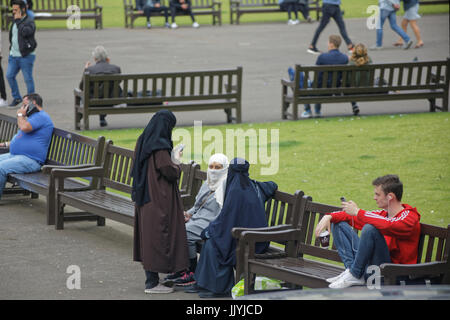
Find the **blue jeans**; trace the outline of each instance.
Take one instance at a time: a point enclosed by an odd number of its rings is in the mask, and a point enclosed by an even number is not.
[[[35,89],[33,77],[33,68],[36,56],[34,54],[30,54],[25,57],[14,57],[10,55],[8,61],[8,66],[6,74],[6,77],[9,83],[11,89],[12,95],[14,99],[21,99],[21,96],[16,79],[17,74],[21,69],[24,78],[27,89],[27,94],[35,93]]]
[[[0,155],[0,198],[1,196],[7,180],[7,175],[11,173],[28,173],[35,172],[39,171],[41,167],[40,163],[28,157],[21,155],[12,155],[9,153]]]
[[[360,278],[366,274],[367,267],[371,265],[379,265],[391,262],[389,250],[382,234],[373,225],[367,224],[363,227],[360,237],[354,232],[352,227],[347,222],[343,222],[336,224],[332,224],[332,231],[334,242],[340,257],[344,264],[345,268],[348,268],[353,276]]]
[[[410,41],[410,37],[397,25],[396,20],[396,12],[382,9],[380,11],[380,15],[379,26],[377,26],[376,39],[376,46],[380,47],[382,46],[383,32],[383,27],[384,23],[387,18],[389,19],[390,26],[392,30],[398,34],[403,40],[406,44]]]

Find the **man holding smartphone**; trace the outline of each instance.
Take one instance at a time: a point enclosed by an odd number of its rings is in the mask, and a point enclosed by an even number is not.
[[[384,263],[413,264],[417,262],[418,245],[420,234],[420,215],[415,208],[401,202],[404,186],[397,175],[386,175],[375,179],[372,183],[374,187],[374,199],[381,210],[367,211],[360,209],[354,201],[342,201],[343,211],[330,213],[324,216],[317,225],[315,232],[317,237],[325,228],[332,233],[335,245],[346,270],[338,276],[327,280],[330,288],[344,288],[355,285],[364,285],[367,276],[366,268],[371,265],[379,266]],[[360,237],[351,229],[353,227],[361,231]]]
[[[35,92],[33,76],[33,69],[36,56],[35,55],[35,50],[37,46],[37,43],[35,39],[35,31],[36,29],[34,21],[27,14],[27,5],[21,0],[12,0],[12,11],[14,19],[9,33],[10,49],[6,77],[10,86],[13,99],[9,106],[14,107],[18,105],[22,101],[17,82],[16,77],[21,69],[26,85],[28,94]]]
[[[40,95],[34,93],[23,97],[23,106],[17,110],[17,120],[19,131],[10,142],[4,142],[0,143],[0,147],[9,148],[9,153],[0,155],[0,198],[7,180],[7,175],[11,173],[26,173],[37,172],[45,162],[53,131],[54,126],[50,117],[42,108],[42,99]]]

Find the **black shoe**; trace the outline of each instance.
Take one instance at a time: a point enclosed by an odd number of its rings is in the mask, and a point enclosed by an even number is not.
[[[187,293],[196,293],[208,291],[205,289],[200,287],[195,283],[191,285],[184,288],[184,292]]]
[[[360,113],[360,109],[359,109],[358,105],[356,105],[352,107],[354,116],[356,116]]]
[[[15,107],[22,102],[22,99],[18,98],[14,98],[16,99],[13,99],[11,103],[10,102],[9,107]]]
[[[199,297],[202,298],[218,298],[231,297],[231,295],[228,291],[228,293],[216,293],[209,291],[201,291],[203,292],[199,292]]]
[[[100,122],[100,126],[103,127],[107,126],[108,125],[105,119],[101,119]]]
[[[319,55],[321,53],[320,50],[319,50],[315,47],[311,48],[310,46],[307,51],[307,52],[312,54]]]

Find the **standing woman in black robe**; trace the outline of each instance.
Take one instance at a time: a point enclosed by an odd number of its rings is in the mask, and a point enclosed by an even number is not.
[[[142,262],[146,276],[145,293],[169,293],[174,290],[159,283],[159,273],[174,273],[188,268],[187,243],[182,201],[180,196],[177,182],[181,173],[180,166],[172,161],[171,153],[173,149],[172,132],[177,120],[171,111],[161,110],[154,115],[142,134],[138,139],[135,150],[135,160],[132,172],[133,181],[132,198],[135,204],[134,245],[134,261]],[[179,159],[182,155],[178,152],[174,152],[174,158]]]

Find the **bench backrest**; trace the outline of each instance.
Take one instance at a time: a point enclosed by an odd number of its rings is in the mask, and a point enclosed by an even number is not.
[[[191,0],[191,8],[198,9],[203,9],[210,8],[212,7],[215,0]],[[136,9],[136,1],[134,0],[124,0],[124,4],[125,8],[129,7],[130,8]],[[164,6],[169,7],[170,5],[170,0],[160,0],[161,5]]]
[[[446,228],[444,228],[432,225],[421,223],[421,233],[419,241],[418,252],[418,256],[417,263],[431,262],[438,261],[450,261],[448,260],[450,253],[450,225]]]
[[[105,138],[101,136],[97,139],[94,139],[71,132],[56,128],[54,128],[52,137],[47,155],[46,164],[51,165],[71,166],[76,165],[92,164],[96,166],[100,166],[102,162],[102,158],[105,142]]]
[[[33,12],[37,13],[42,12],[55,12],[66,13],[69,6],[76,5],[82,11],[89,10],[93,10],[97,5],[97,0],[33,0]],[[8,7],[10,0],[6,0]]]
[[[304,195],[304,199],[306,202],[302,217],[301,218],[301,229],[299,245],[299,256],[303,256],[304,254],[327,259],[334,261],[341,262],[341,260],[333,243],[332,235],[330,238],[330,246],[326,248],[320,246],[319,239],[315,237],[315,228],[322,217],[327,213],[343,210],[341,208],[320,203],[313,202],[311,197]]]
[[[317,94],[329,94],[340,93],[349,94],[363,91],[366,93],[378,93],[396,90],[418,90],[422,89],[435,90],[448,90],[449,78],[450,59],[439,61],[433,61],[375,64],[371,64],[359,67],[351,65],[336,65],[306,66],[296,65],[295,83],[298,84],[300,80],[300,72],[304,73],[303,83],[302,87],[307,89],[300,89],[295,85],[295,94],[302,96],[310,95],[312,90]],[[367,81],[362,81],[358,86],[357,81],[358,76]],[[311,88],[308,88],[308,80],[311,80]],[[322,74],[321,78],[318,74]]]
[[[11,141],[11,140],[17,132],[18,130],[17,119],[3,114],[0,114],[0,142]]]
[[[131,173],[134,162],[134,152],[133,150],[113,145],[112,141],[108,141],[106,144],[104,159],[104,168],[105,172],[101,183],[101,187],[108,188],[124,193],[128,196],[131,196],[133,179]],[[194,201],[198,190],[193,190],[192,184],[191,182],[194,176],[195,171],[199,171],[199,165],[192,161],[187,164],[181,163],[181,174],[179,182],[180,194],[194,195]],[[189,198],[188,201],[192,201]]]
[[[239,6],[242,7],[255,7],[274,6],[279,7],[279,0],[240,0],[239,3],[240,3]],[[309,3],[316,3],[320,0],[309,0]]]
[[[84,74],[83,78],[84,96],[85,106],[90,105],[101,105],[106,106],[124,103],[124,99],[129,104],[160,104],[166,101],[174,101],[224,99],[237,100],[241,98],[242,80],[242,66],[235,69],[210,71],[178,72],[146,74],[125,74],[103,75],[94,75]],[[121,97],[120,93],[121,88],[125,97]],[[90,91],[92,95],[90,98]]]

